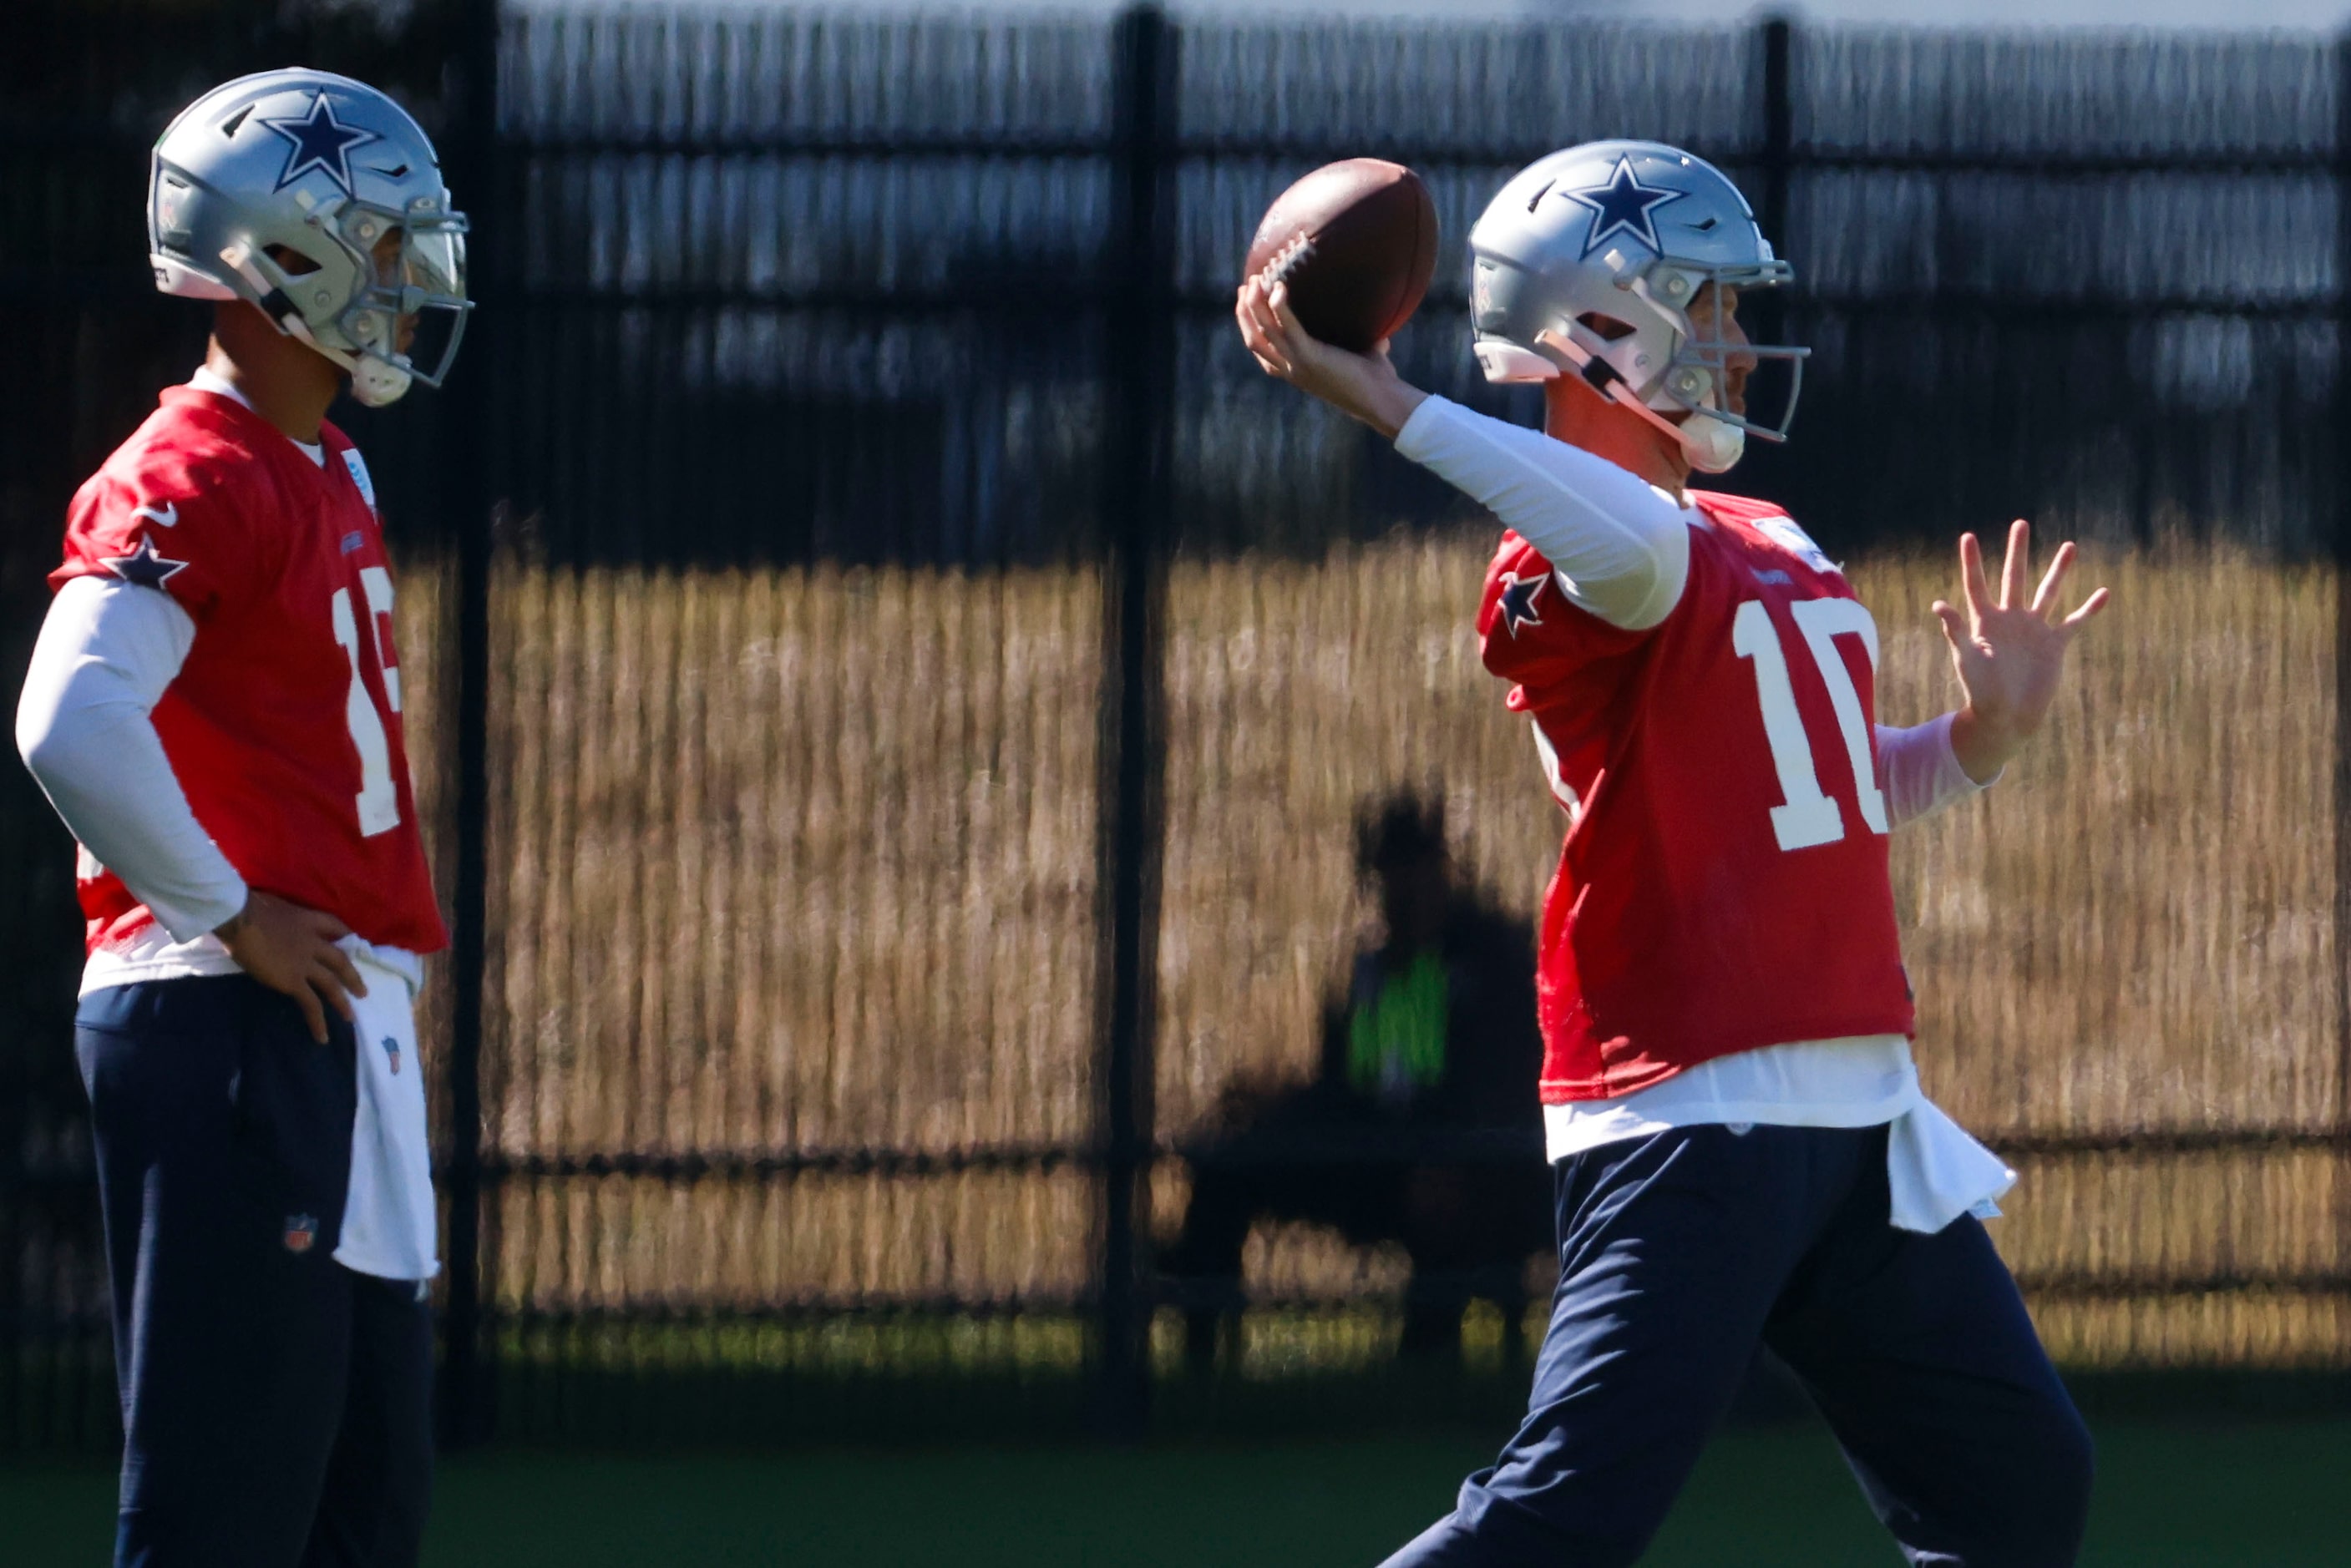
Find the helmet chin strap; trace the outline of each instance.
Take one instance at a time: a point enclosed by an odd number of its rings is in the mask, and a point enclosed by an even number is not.
[[[350,389],[355,400],[368,408],[383,408],[398,401],[413,386],[413,374],[365,350],[353,353],[332,349],[319,342],[298,313],[284,318],[283,325],[288,335],[297,338],[350,375]]]
[[[302,315],[280,287],[253,263],[251,254],[240,248],[223,252],[223,261],[237,270],[254,288],[264,296],[263,312],[284,335],[293,337],[350,374],[350,391],[355,400],[368,408],[383,408],[398,401],[413,386],[413,373],[366,351],[338,350],[320,342]]]
[[[1614,404],[1632,410],[1674,440],[1694,471],[1710,474],[1727,472],[1741,459],[1745,441],[1745,431],[1705,409],[1693,410],[1678,423],[1649,406],[1614,368],[1560,333],[1548,328],[1537,334],[1535,343]]]

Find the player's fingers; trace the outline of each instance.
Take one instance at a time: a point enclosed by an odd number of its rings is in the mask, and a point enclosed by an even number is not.
[[[1269,295],[1269,303],[1289,347],[1301,340],[1311,340],[1311,337],[1301,325],[1290,306],[1288,288],[1286,283],[1276,285]]]
[[[352,995],[365,997],[368,993],[364,981],[350,955],[340,948],[329,945],[322,950],[319,961]]]
[[[1279,312],[1274,303],[1275,296],[1280,286],[1260,276],[1251,279],[1249,294],[1249,307],[1253,317],[1268,332],[1278,332],[1280,328]]]
[[[1253,276],[1244,281],[1237,290],[1235,312],[1236,317],[1245,331],[1255,329],[1259,325],[1261,307],[1261,282]]]
[[[1963,592],[1970,613],[1980,618],[1986,607],[1989,593],[1980,542],[1972,531],[1961,535],[1959,545]]]
[[[350,997],[337,975],[324,964],[318,964],[313,966],[306,981],[306,985],[347,1022],[354,1022],[354,1012]]]
[[[2102,611],[2110,600],[2109,589],[2102,587],[2092,593],[2086,600],[2060,624],[2067,631],[2076,630]]]
[[[2076,559],[2076,547],[2071,540],[2059,546],[2034,595],[2031,607],[2032,612],[2045,619],[2053,618],[2060,604],[2059,589]]]
[[[1295,355],[1280,320],[1270,304],[1262,284],[1252,285],[1252,295],[1249,304],[1250,324],[1255,335],[1253,347],[1259,351],[1270,354],[1282,364],[1284,375],[1294,362]]]
[[[1270,374],[1280,376],[1287,374],[1289,361],[1269,337],[1261,323],[1253,316],[1243,314],[1240,318],[1240,330],[1244,345],[1265,370]]]
[[[1946,601],[1938,600],[1932,605],[1931,609],[1949,644],[1955,651],[1960,648],[1967,628],[1966,622],[1960,612]]]
[[[308,984],[297,985],[292,994],[302,1013],[310,1033],[318,1044],[325,1044],[329,1037],[324,1012],[319,998]]]
[[[319,910],[305,910],[306,922],[309,930],[330,943],[351,934],[349,927],[332,914]]]
[[[2007,538],[1999,605],[2003,608],[2020,607],[2023,603],[2024,586],[2030,565],[2030,529],[2026,520],[2019,519],[2012,524]]]
[[[1293,369],[1290,357],[1263,331],[1253,327],[1245,337],[1245,342],[1253,355],[1269,374],[1287,379]]]

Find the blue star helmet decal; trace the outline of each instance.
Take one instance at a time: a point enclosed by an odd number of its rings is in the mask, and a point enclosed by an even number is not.
[[[1535,600],[1548,578],[1548,574],[1522,578],[1514,573],[1504,573],[1501,579],[1503,587],[1499,598],[1499,606],[1507,631],[1514,639],[1522,625],[1539,627],[1543,624],[1535,606]]]
[[[314,168],[320,171],[336,182],[347,195],[353,193],[348,155],[352,149],[383,140],[376,132],[342,124],[336,119],[330,100],[323,91],[316,94],[307,116],[265,119],[261,123],[291,143],[286,165],[275,187],[280,191]]]
[[[142,535],[134,552],[123,556],[101,558],[102,563],[120,579],[135,585],[162,589],[169,578],[185,567],[188,563],[164,558],[157,553],[152,540]]]
[[[1687,192],[1668,188],[1643,186],[1627,156],[1620,156],[1607,182],[1600,185],[1560,192],[1562,196],[1592,211],[1594,215],[1582,254],[1588,256],[1614,234],[1625,232],[1644,244],[1653,252],[1663,254],[1652,215],[1656,208],[1684,197]]]

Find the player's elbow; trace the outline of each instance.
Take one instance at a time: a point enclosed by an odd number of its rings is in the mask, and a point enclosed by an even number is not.
[[[16,708],[15,736],[18,753],[30,773],[52,798],[84,788],[107,774],[110,753],[104,696],[91,691],[85,673],[57,684],[28,681]]]
[[[57,723],[58,707],[53,694],[28,686],[21,695],[15,717],[15,739],[18,754],[30,773],[47,788],[65,763],[66,743]]]

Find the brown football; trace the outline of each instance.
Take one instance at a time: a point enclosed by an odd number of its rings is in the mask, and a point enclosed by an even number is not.
[[[1305,330],[1323,341],[1361,353],[1390,336],[1408,319],[1424,297],[1437,260],[1437,225],[1433,202],[1421,180],[1405,166],[1369,157],[1332,162],[1307,174],[1278,197],[1265,214],[1249,250],[1244,275],[1287,283],[1290,306]]]

